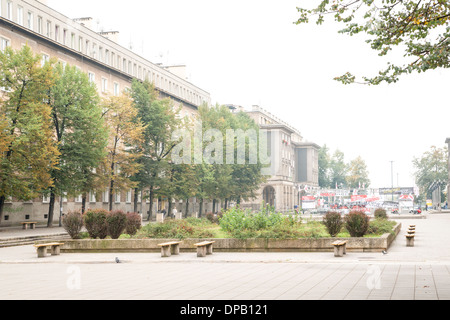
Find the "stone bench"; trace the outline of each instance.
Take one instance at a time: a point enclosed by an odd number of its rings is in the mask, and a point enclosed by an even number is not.
[[[206,257],[204,256],[209,255],[213,254],[213,244],[216,242],[214,241],[204,241],[193,245],[197,247],[197,257]]]
[[[348,241],[346,240],[338,240],[332,243],[332,244],[334,247],[334,256],[337,257],[344,257],[342,256],[346,254],[346,245]]]
[[[37,244],[33,246],[37,248],[37,252],[38,258],[42,258],[46,256],[48,246],[49,247],[51,248],[51,255],[53,256],[60,255],[60,247],[65,243],[46,243],[44,244]]]
[[[22,222],[21,225],[22,223],[22,228],[24,229],[28,229],[29,226],[30,228],[31,229],[35,229],[35,227],[37,223],[38,222]]]
[[[174,241],[170,242],[158,244],[161,248],[161,257],[169,257],[173,254],[174,255],[179,255],[180,249],[179,251],[179,246],[181,242],[182,241]]]

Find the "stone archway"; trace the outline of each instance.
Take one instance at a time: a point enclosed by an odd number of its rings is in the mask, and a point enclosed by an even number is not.
[[[263,190],[263,197],[264,205],[268,205],[272,207],[275,207],[275,189],[271,186],[266,186]]]

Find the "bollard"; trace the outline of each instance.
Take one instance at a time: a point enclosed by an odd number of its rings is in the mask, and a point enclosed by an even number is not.
[[[409,247],[414,247],[414,235],[406,235],[406,246]]]

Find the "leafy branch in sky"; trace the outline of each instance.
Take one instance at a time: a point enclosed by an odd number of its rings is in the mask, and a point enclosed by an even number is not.
[[[333,16],[334,20],[345,25],[339,32],[350,36],[364,32],[368,35],[366,42],[381,56],[385,56],[395,47],[399,47],[404,53],[404,62],[399,65],[390,63],[374,77],[363,77],[363,81],[356,81],[356,77],[349,72],[334,79],[346,84],[358,82],[373,85],[377,85],[383,82],[390,83],[398,82],[399,76],[415,72],[419,73],[438,68],[448,68],[450,64],[450,28],[449,24],[450,14],[450,2],[445,0],[412,1],[390,0],[322,0],[314,9],[297,8],[300,16],[296,24],[309,23],[313,17],[318,25],[322,24],[327,16]]]

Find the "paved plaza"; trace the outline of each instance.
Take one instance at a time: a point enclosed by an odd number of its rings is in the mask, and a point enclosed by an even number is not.
[[[97,299],[108,300],[112,299],[181,300],[217,300],[221,301],[246,300],[370,300],[374,299],[391,300],[450,300],[450,213],[427,214],[427,219],[398,219],[402,224],[402,230],[386,254],[376,253],[348,252],[343,258],[335,258],[332,252],[228,253],[217,252],[205,258],[198,258],[194,252],[183,252],[178,256],[162,259],[159,253],[119,253],[83,254],[69,253],[38,259],[34,247],[29,245],[17,247],[0,248],[0,299]],[[410,224],[416,224],[415,247],[406,247],[405,233]],[[10,237],[12,231],[2,231],[0,238]],[[44,227],[43,230],[25,230],[19,232],[49,232]],[[61,232],[60,228],[54,228],[51,232]],[[121,263],[114,262],[117,256]]]

